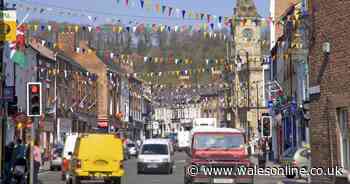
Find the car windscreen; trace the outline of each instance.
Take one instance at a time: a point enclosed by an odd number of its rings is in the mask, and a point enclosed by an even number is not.
[[[293,148],[289,148],[283,153],[283,157],[293,157],[295,153],[297,150],[298,149]]]
[[[141,154],[150,155],[155,154],[157,155],[168,154],[168,150],[167,145],[163,144],[146,144],[144,145],[143,145],[142,149]]]
[[[244,139],[243,135],[239,134],[198,134],[194,136],[194,141],[193,148],[195,149],[199,149],[218,148],[225,148],[223,149],[232,148],[237,148],[241,147],[244,143]]]
[[[54,150],[54,154],[61,155],[62,155],[63,151],[63,148],[57,148],[55,149]]]

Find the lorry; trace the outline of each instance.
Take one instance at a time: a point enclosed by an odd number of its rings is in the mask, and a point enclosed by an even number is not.
[[[240,183],[250,184],[254,183],[254,176],[250,175],[240,175],[230,174],[226,175],[222,174],[212,175],[205,174],[204,168],[236,168],[239,166],[252,167],[253,163],[250,161],[245,139],[244,132],[238,129],[226,128],[215,128],[206,126],[208,127],[201,127],[193,128],[191,132],[191,147],[185,151],[189,157],[186,162],[184,169],[184,184],[203,183],[229,183],[233,184]],[[199,170],[194,174],[189,173],[189,169],[195,165]]]
[[[190,147],[191,136],[191,132],[192,128],[203,127],[213,127],[213,128],[217,126],[217,122],[215,118],[197,118],[192,121],[192,126],[183,126],[178,133],[177,140],[177,150],[180,151],[180,152],[185,150]]]

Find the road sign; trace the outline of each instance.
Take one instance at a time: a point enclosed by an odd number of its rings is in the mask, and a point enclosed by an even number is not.
[[[16,11],[14,10],[3,10],[1,11],[0,12],[0,41],[16,41],[16,29],[17,31],[16,25]]]
[[[153,129],[155,130],[159,129],[159,123],[157,122],[153,122]]]
[[[272,108],[273,106],[273,102],[274,101],[270,100],[268,102],[268,108]]]

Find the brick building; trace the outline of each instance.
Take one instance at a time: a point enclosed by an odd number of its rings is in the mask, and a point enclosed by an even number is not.
[[[312,164],[313,167],[334,167],[339,166],[350,169],[350,131],[349,115],[350,101],[350,87],[349,89],[350,77],[349,63],[350,57],[350,41],[349,37],[350,33],[350,2],[341,0],[328,1],[323,0],[312,1],[309,14],[312,18],[313,29],[311,38],[312,42],[309,55],[310,63],[310,83],[311,105],[311,117],[310,132],[311,136]],[[312,183],[318,184],[329,183],[348,183],[345,176],[333,177],[326,177],[316,176],[312,178]],[[327,42],[331,52],[327,53]]]

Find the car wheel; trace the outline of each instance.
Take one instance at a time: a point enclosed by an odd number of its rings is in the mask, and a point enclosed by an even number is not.
[[[192,183],[189,178],[185,176],[184,179],[184,184],[192,184]]]
[[[291,175],[287,175],[285,176],[289,179],[293,179],[295,176],[295,174]]]
[[[137,174],[143,174],[143,172],[142,171],[138,169],[137,172]]]
[[[69,184],[73,184],[72,179],[70,178],[66,178],[66,182],[64,183]]]
[[[74,183],[72,184],[81,184],[81,182],[79,178],[75,178]]]
[[[173,165],[168,166],[170,167],[169,170],[169,174],[172,174],[173,172]]]
[[[121,177],[119,177],[114,179],[113,180],[113,184],[121,184]]]

